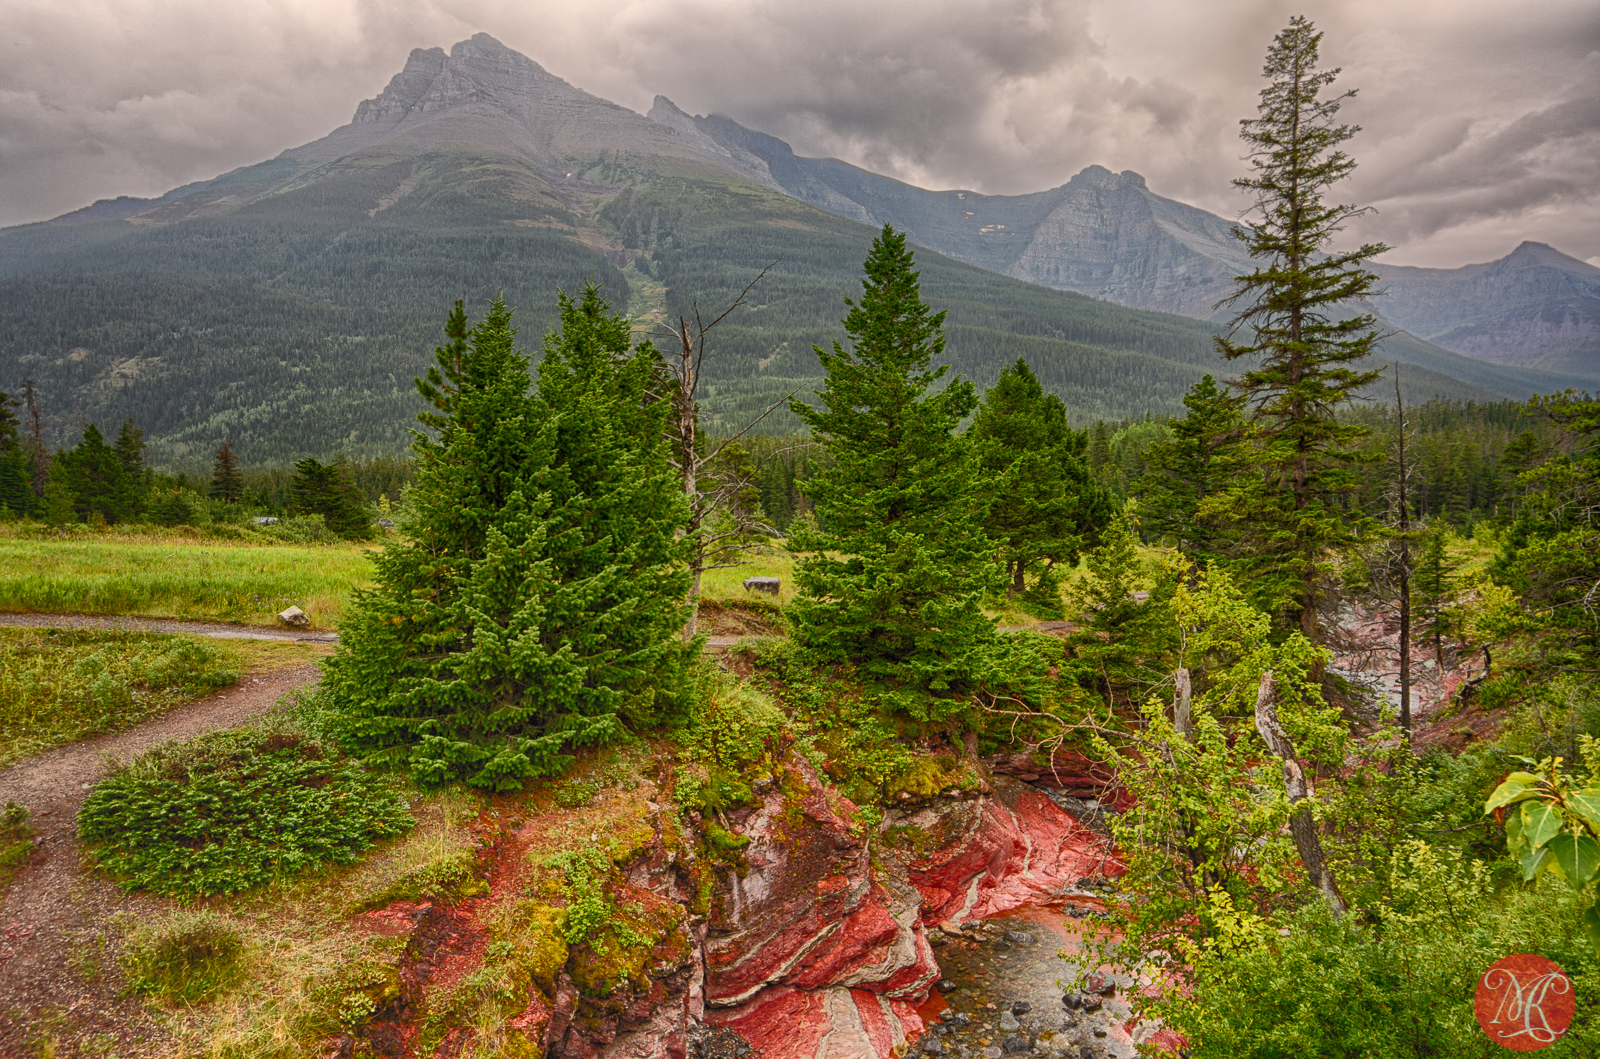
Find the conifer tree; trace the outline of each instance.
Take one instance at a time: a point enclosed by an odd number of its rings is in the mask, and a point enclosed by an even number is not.
[[[135,426],[131,420],[125,420],[112,448],[122,473],[116,503],[118,521],[130,521],[138,518],[143,511],[150,490],[151,472],[145,461],[144,433]]]
[[[87,520],[97,516],[107,522],[116,522],[119,516],[120,500],[124,487],[123,469],[114,450],[106,445],[102,434],[94,424],[86,427],[79,443],[74,449],[60,453],[55,458],[52,478],[59,477],[72,496],[76,513]]]
[[[20,423],[14,411],[21,404],[7,393],[0,393],[0,504],[13,516],[27,515],[36,508],[35,498],[29,485],[29,473],[20,431]]]
[[[628,323],[612,315],[591,288],[580,302],[561,298],[562,331],[547,337],[538,390],[530,395],[528,361],[516,348],[511,312],[500,301],[472,328],[438,350],[439,376],[418,381],[432,408],[421,418],[437,435],[416,434],[411,510],[378,557],[374,589],[357,595],[325,680],[343,738],[377,758],[406,763],[424,782],[459,779],[484,788],[507,789],[564,767],[570,747],[614,739],[627,719],[649,721],[678,691],[687,654],[677,639],[684,585],[673,532],[681,521],[681,499],[660,453],[661,423],[649,404],[649,354],[628,350]]]
[[[988,536],[998,544],[1012,595],[1021,596],[1026,589],[1025,576],[1031,571],[1046,582],[1054,564],[1075,565],[1081,549],[1094,547],[1113,513],[1110,496],[1089,474],[1082,458],[1087,444],[1087,433],[1070,430],[1064,406],[1057,395],[1046,394],[1026,362],[1022,359],[1002,370],[995,386],[987,392],[968,435],[986,477],[993,481],[993,497],[984,526]]]
[[[801,593],[791,608],[796,639],[816,657],[854,661],[868,674],[923,690],[942,691],[971,679],[994,626],[979,608],[980,595],[999,580],[981,524],[991,484],[953,430],[977,403],[973,385],[960,377],[935,390],[948,368],[930,366],[944,352],[943,313],[933,313],[923,301],[904,234],[886,225],[866,258],[863,295],[843,320],[853,348],[815,349],[827,376],[817,408],[795,401],[790,404],[831,459],[807,485],[822,530],[794,535],[790,545],[801,556],[795,577]]]
[[[240,504],[244,499],[244,478],[231,438],[225,438],[217,451],[209,494],[214,498],[230,504]]]
[[[1318,580],[1329,551],[1354,539],[1346,501],[1361,485],[1358,466],[1365,458],[1357,446],[1366,428],[1338,421],[1337,411],[1382,373],[1357,366],[1370,354],[1379,335],[1373,314],[1340,315],[1372,293],[1379,278],[1360,266],[1387,247],[1371,243],[1346,252],[1326,252],[1332,236],[1364,209],[1324,201],[1324,190],[1350,174],[1356,163],[1338,147],[1360,129],[1336,122],[1341,103],[1355,92],[1324,96],[1339,70],[1318,70],[1319,35],[1305,18],[1296,15],[1268,49],[1258,117],[1241,122],[1253,173],[1233,183],[1255,196],[1255,215],[1242,235],[1258,264],[1255,271],[1237,278],[1238,291],[1225,302],[1244,305],[1232,319],[1234,338],[1218,338],[1218,351],[1228,359],[1251,357],[1257,362],[1237,383],[1251,408],[1255,425],[1257,474],[1249,476],[1236,508],[1249,534],[1248,583],[1285,626],[1296,627],[1313,643],[1320,642]]]
[[[1246,429],[1240,409],[1241,399],[1225,391],[1209,373],[1189,390],[1183,401],[1189,414],[1168,424],[1169,436],[1148,446],[1143,455],[1147,470],[1140,480],[1139,520],[1141,529],[1158,538],[1169,537],[1193,560],[1205,567],[1227,553],[1226,516],[1211,508],[1240,475]]]
[[[296,514],[321,514],[328,529],[339,536],[354,539],[368,536],[372,528],[372,519],[365,505],[365,499],[353,480],[347,460],[340,453],[332,463],[324,464],[310,457],[297,461],[290,487],[290,507]]]

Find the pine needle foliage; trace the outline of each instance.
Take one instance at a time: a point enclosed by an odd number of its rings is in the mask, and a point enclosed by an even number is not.
[[[1356,93],[1324,94],[1340,71],[1318,69],[1319,34],[1308,20],[1296,15],[1271,44],[1264,67],[1258,117],[1242,121],[1241,135],[1250,148],[1251,174],[1233,183],[1255,196],[1254,217],[1241,233],[1259,267],[1237,278],[1238,291],[1222,304],[1243,304],[1231,321],[1234,338],[1220,337],[1216,346],[1225,359],[1255,358],[1258,364],[1236,383],[1254,413],[1259,475],[1251,475],[1237,508],[1253,526],[1246,561],[1252,585],[1283,622],[1317,642],[1317,581],[1326,551],[1353,540],[1346,500],[1361,487],[1359,443],[1367,430],[1338,420],[1337,411],[1382,374],[1360,366],[1381,336],[1375,316],[1349,307],[1372,294],[1379,277],[1360,266],[1388,247],[1369,243],[1347,252],[1326,252],[1334,235],[1364,208],[1324,201],[1324,190],[1350,174],[1356,163],[1339,147],[1360,129],[1336,120],[1342,104]]]
[[[827,376],[817,408],[794,400],[790,409],[810,427],[829,460],[805,488],[815,503],[820,531],[796,534],[790,546],[802,555],[795,575],[801,593],[791,607],[796,640],[817,658],[855,662],[865,674],[920,691],[946,692],[974,680],[994,625],[980,610],[980,597],[999,580],[991,543],[983,532],[987,484],[980,466],[954,429],[978,404],[973,384],[959,377],[937,389],[948,368],[931,364],[944,353],[943,315],[924,304],[905,235],[886,225],[866,259],[862,295],[843,320],[853,348],[815,349]]]
[[[1022,596],[1029,588],[1027,577],[1032,574],[1035,588],[1046,587],[1050,596],[1056,595],[1052,572],[1057,562],[1069,569],[1078,562],[1081,551],[1098,545],[1100,531],[1109,524],[1114,510],[1109,492],[1091,477],[1084,460],[1089,434],[1069,428],[1064,404],[1056,394],[1047,394],[1026,362],[1022,359],[1002,370],[995,386],[988,390],[967,437],[973,444],[986,477],[995,481],[985,527],[987,534],[999,544],[1012,596]]]
[[[375,588],[357,595],[326,680],[343,738],[376,760],[404,764],[424,783],[464,782],[499,791],[563,769],[571,747],[620,737],[625,719],[648,723],[672,705],[683,683],[686,649],[676,641],[685,587],[674,534],[683,514],[661,447],[660,413],[649,397],[655,364],[649,347],[629,350],[627,327],[590,286],[579,301],[560,298],[561,331],[547,336],[537,389],[531,395],[528,359],[516,349],[511,311],[499,300],[470,331],[459,309],[452,315],[437,371],[418,383],[433,408],[423,419],[438,435],[417,434],[413,449],[418,461],[409,514],[376,560]]]

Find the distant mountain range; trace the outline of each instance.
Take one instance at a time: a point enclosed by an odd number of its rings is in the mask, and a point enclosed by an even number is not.
[[[231,436],[249,463],[313,454],[394,452],[405,446],[418,404],[410,379],[426,367],[449,305],[459,296],[478,309],[499,291],[514,305],[528,346],[553,322],[555,295],[592,279],[646,331],[655,323],[726,303],[762,266],[779,261],[750,304],[721,327],[707,367],[707,415],[729,425],[794,389],[804,395],[820,381],[812,346],[843,337],[838,322],[876,228],[887,220],[913,233],[927,300],[948,311],[949,363],[982,386],[1021,356],[1064,401],[1076,423],[1181,410],[1181,394],[1205,372],[1232,373],[1214,354],[1209,309],[1246,261],[1221,218],[1150,193],[1139,176],[1091,167],[1057,190],[1013,197],[925,191],[836,161],[798,158],[785,144],[722,118],[693,118],[660,98],[648,118],[582,91],[482,33],[450,49],[417,49],[381,94],[358,105],[351,123],[276,158],[146,200],[109,199],[52,221],[0,230],[0,389],[34,378],[62,441],[90,420],[112,430],[126,416],[146,427],[158,457],[171,465],[207,464],[221,438]],[[1386,278],[1423,294],[1391,305],[1413,313],[1422,332],[1494,345],[1519,327],[1551,268],[1566,278],[1572,318],[1544,328],[1555,344],[1490,364],[1402,333],[1387,340],[1382,357],[1405,362],[1408,397],[1516,398],[1591,381],[1592,280],[1569,258],[1558,268],[1541,260],[1516,267],[1517,284],[1472,272],[1475,295],[1457,296],[1452,271]],[[1537,370],[1554,355],[1567,374]],[[769,425],[794,426],[782,412]]]
[[[1233,234],[1236,224],[1201,209],[1153,194],[1140,174],[1090,166],[1057,188],[1021,196],[988,196],[964,190],[928,191],[836,160],[798,157],[782,140],[747,129],[723,115],[691,116],[660,95],[647,116],[677,131],[689,145],[764,184],[813,205],[867,224],[892,223],[909,231],[918,243],[960,260],[1046,287],[1078,292],[1127,306],[1213,320],[1236,275],[1250,269],[1250,258]],[[1524,243],[1502,260],[1452,270],[1373,264],[1388,289],[1371,307],[1388,321],[1435,345],[1478,359],[1590,376],[1600,375],[1600,270],[1539,243]]]

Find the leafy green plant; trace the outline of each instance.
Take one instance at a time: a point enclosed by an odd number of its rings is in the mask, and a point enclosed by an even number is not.
[[[243,958],[245,947],[241,932],[231,920],[212,912],[178,912],[133,932],[128,939],[122,958],[131,993],[154,996],[169,1004],[190,1004],[207,1002],[237,985],[244,976]]]
[[[1600,954],[1600,903],[1589,889],[1600,880],[1600,740],[1585,735],[1581,742],[1590,768],[1587,785],[1582,786],[1562,768],[1561,757],[1534,762],[1523,759],[1532,771],[1513,771],[1485,802],[1485,814],[1500,811],[1504,818],[1509,853],[1518,862],[1524,881],[1531,882],[1548,872],[1562,879],[1572,890],[1585,894],[1588,903],[1580,922]]]
[[[114,876],[125,888],[179,896],[237,893],[330,863],[348,863],[377,841],[409,830],[413,822],[404,801],[385,780],[292,731],[274,731],[266,726],[212,734],[150,751],[93,788],[78,816],[79,834],[96,866]]]

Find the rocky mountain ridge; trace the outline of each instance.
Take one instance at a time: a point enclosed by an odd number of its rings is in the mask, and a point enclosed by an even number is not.
[[[892,223],[909,231],[916,242],[960,260],[1049,288],[1078,292],[1130,307],[1176,313],[1200,319],[1218,319],[1218,303],[1232,291],[1234,277],[1250,268],[1250,258],[1229,220],[1150,191],[1142,175],[1090,166],[1059,187],[1023,196],[989,196],[965,190],[929,191],[836,160],[800,157],[782,140],[743,127],[723,115],[691,116],[659,95],[647,116],[677,131],[689,145],[760,182],[823,209],[869,224]],[[1497,363],[1600,377],[1600,270],[1541,244],[1525,243],[1500,261],[1448,270],[1374,264],[1388,291],[1372,307],[1388,322],[1446,350]]]

